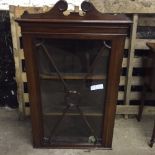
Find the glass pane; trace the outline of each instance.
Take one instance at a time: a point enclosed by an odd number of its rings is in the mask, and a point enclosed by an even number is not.
[[[100,144],[102,141],[102,133],[103,115],[106,90],[107,78],[108,65],[110,54],[111,41],[95,40],[86,40],[52,39],[37,39],[36,42],[36,49],[40,80],[41,97],[42,101],[44,128],[44,135],[45,143],[56,144],[76,144],[91,145]]]

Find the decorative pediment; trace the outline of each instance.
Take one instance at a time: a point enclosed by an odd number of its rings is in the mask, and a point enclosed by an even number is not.
[[[105,22],[111,20],[119,22],[119,23],[123,21],[123,23],[128,23],[130,22],[129,18],[124,15],[108,14],[103,14],[98,11],[90,1],[86,0],[81,3],[81,11],[76,11],[70,12],[70,13],[66,15],[65,12],[67,11],[68,7],[68,3],[64,0],[59,0],[54,6],[52,9],[47,12],[43,13],[35,14],[31,14],[26,11],[24,13],[21,17],[20,22],[21,20],[30,19],[41,19],[45,20],[50,19],[48,20],[52,19],[63,20],[89,20],[102,21],[104,20]]]

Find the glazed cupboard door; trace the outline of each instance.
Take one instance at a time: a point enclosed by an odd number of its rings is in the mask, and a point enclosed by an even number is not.
[[[63,39],[50,39],[40,38],[34,40],[35,48],[35,54],[37,61],[37,69],[39,73],[39,81],[41,101],[42,106],[43,126],[43,145],[91,145],[93,146],[98,145],[102,145],[104,111],[106,94],[108,69],[109,65],[109,60],[111,52],[111,41],[105,40],[95,40]]]

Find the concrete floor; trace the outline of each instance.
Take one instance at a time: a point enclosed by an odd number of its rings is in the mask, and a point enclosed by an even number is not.
[[[147,116],[143,117],[143,120],[139,123],[137,122],[135,118],[125,120],[125,119],[121,118],[117,118],[116,120],[114,134],[113,146],[113,150],[80,150],[64,149],[66,150],[60,149],[33,149],[31,141],[31,127],[30,122],[29,120],[23,121],[19,121],[18,119],[18,115],[16,111],[7,111],[3,109],[0,109],[0,155],[155,155],[155,144],[153,148],[151,148],[147,144],[150,139],[151,134],[153,126],[153,116]]]

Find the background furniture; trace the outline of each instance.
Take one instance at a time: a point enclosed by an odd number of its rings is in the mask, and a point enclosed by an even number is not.
[[[147,45],[150,49],[149,53],[148,51],[148,56],[144,58],[143,64],[144,64],[145,69],[144,82],[142,97],[142,101],[139,107],[138,117],[138,121],[142,120],[141,119],[144,107],[144,103],[146,99],[146,93],[148,90],[153,94],[155,90],[155,66],[154,68],[155,64],[155,43],[147,43]]]
[[[155,121],[154,124],[154,128],[153,126],[152,136],[150,141],[150,145],[149,143],[150,147],[153,147],[153,145],[155,141]]]
[[[141,120],[144,107],[144,103],[146,98],[147,90],[151,91],[151,94],[152,92],[155,96],[155,79],[154,81],[155,77],[155,43],[147,43],[147,45],[150,49],[149,55],[148,56],[144,61],[144,65],[146,69],[144,84],[142,97],[142,101],[139,107],[138,117],[137,118],[139,122]],[[155,136],[155,122],[154,124],[154,129],[153,127],[152,137],[150,141],[150,146],[152,147],[154,142]]]

